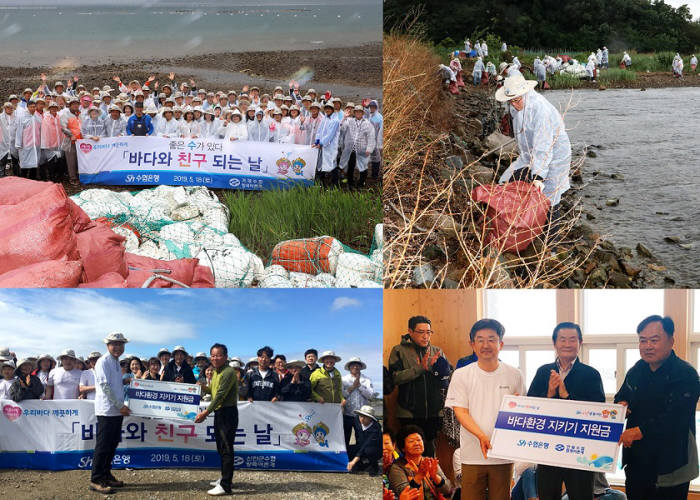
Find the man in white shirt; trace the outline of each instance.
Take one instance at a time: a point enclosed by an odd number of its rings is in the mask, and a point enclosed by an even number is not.
[[[477,362],[458,369],[453,373],[444,405],[453,409],[455,416],[460,423],[460,451],[462,466],[462,500],[484,499],[488,493],[489,500],[510,500],[510,482],[512,474],[512,461],[487,457],[491,439],[503,395],[524,395],[525,391],[523,376],[519,370],[499,361],[498,355],[503,346],[503,338],[505,330],[502,324],[492,319],[483,319],[476,322],[470,332],[470,344],[478,358]]]
[[[81,399],[95,400],[95,373],[94,368],[97,361],[102,355],[96,351],[89,354],[88,361],[89,368],[81,372],[79,389]]]
[[[15,379],[15,364],[13,360],[8,360],[0,362],[0,375],[2,375],[0,378],[0,400],[4,399],[8,400],[12,398],[10,398],[10,389]]]
[[[90,489],[105,494],[113,493],[113,487],[122,487],[124,483],[116,479],[111,472],[111,463],[120,440],[123,417],[130,415],[130,410],[124,403],[124,395],[122,375],[119,360],[124,351],[124,344],[129,341],[120,333],[111,333],[103,340],[107,346],[108,352],[97,360],[95,367],[95,412],[97,419],[97,430],[91,477]]]
[[[77,367],[75,352],[71,349],[64,349],[58,359],[62,366],[53,369],[49,374],[46,387],[45,399],[52,399],[56,400],[67,399],[78,399],[79,395],[79,384],[82,371]]]

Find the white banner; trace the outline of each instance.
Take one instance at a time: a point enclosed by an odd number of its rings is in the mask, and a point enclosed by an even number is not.
[[[87,139],[78,140],[76,144],[80,181],[85,184],[138,185],[202,185],[213,188],[257,190],[288,187],[297,183],[312,185],[315,174],[319,150],[309,146],[248,141],[230,141],[215,139],[173,139],[149,136],[124,136],[126,137],[103,138],[98,142]]]
[[[242,402],[238,404],[239,420],[234,443],[236,468],[325,471],[346,471],[347,461],[340,404],[281,402]],[[96,429],[93,400],[67,400],[49,401],[29,400],[18,403],[0,399],[0,468],[20,468],[62,470],[91,468]],[[122,427],[122,439],[113,462],[114,468],[218,467],[220,462],[215,443],[212,414],[201,425],[183,421],[132,416],[125,418]]]
[[[133,415],[152,417],[178,419],[193,421],[198,413],[201,391],[201,385],[138,379],[132,379],[127,392],[128,399],[127,403]]]
[[[600,472],[614,472],[617,462],[619,438],[624,429],[625,409],[622,405],[557,399],[514,396],[504,396],[491,440],[492,449],[488,451],[488,456],[568,468]]]

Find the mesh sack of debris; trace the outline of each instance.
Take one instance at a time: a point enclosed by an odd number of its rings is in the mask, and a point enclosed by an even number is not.
[[[269,265],[279,265],[291,272],[295,272],[315,275],[321,273],[335,274],[339,256],[345,252],[345,247],[335,238],[328,236],[320,236],[322,237],[289,240],[278,243],[273,249]]]
[[[364,287],[370,286],[369,282],[378,283],[374,281],[377,275],[379,266],[367,256],[356,253],[344,253],[339,256],[335,275],[337,288]]]

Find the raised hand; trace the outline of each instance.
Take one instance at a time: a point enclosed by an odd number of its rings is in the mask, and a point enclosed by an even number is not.
[[[169,74],[169,78],[170,80],[174,80],[175,75],[174,72],[170,72]]]
[[[115,75],[112,78],[114,81],[118,83],[122,81],[121,80],[119,76]]]
[[[153,75],[149,76],[149,77],[147,81],[150,82],[151,82],[155,80],[155,76]]]
[[[47,77],[45,73],[41,73],[41,78],[42,82],[45,82]]]

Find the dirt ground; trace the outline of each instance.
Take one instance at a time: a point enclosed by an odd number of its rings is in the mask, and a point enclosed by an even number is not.
[[[117,74],[124,83],[134,79],[144,82],[152,73],[161,85],[168,82],[167,72],[174,72],[177,83],[194,79],[198,87],[213,91],[234,89],[238,91],[244,85],[257,85],[263,93],[272,93],[275,86],[280,85],[287,89],[289,80],[296,71],[306,68],[314,72],[312,79],[301,85],[302,90],[313,87],[320,93],[330,90],[333,94],[345,100],[359,100],[365,97],[381,99],[382,75],[382,43],[373,43],[355,47],[289,51],[208,54],[176,59],[151,59],[101,65],[83,65],[75,67],[16,67],[0,66],[0,95],[5,100],[9,94],[20,94],[25,87],[35,88],[41,83],[40,76],[42,72],[47,74],[47,81],[51,86],[57,79],[66,82],[76,74],[87,88],[114,83],[111,78]]]
[[[70,471],[0,470],[0,487],[5,498],[22,499],[68,499],[72,500],[104,498],[175,499],[207,498],[206,491],[211,488],[208,483],[218,478],[218,470],[168,469],[118,470],[114,472],[115,476],[127,484],[116,493],[105,496],[89,490],[89,471]],[[351,500],[378,499],[381,491],[381,479],[363,474],[250,471],[234,471],[233,495],[249,499],[320,499]]]

